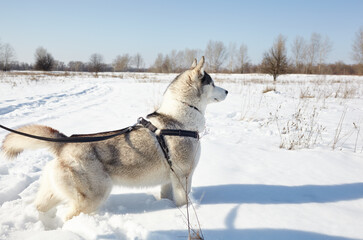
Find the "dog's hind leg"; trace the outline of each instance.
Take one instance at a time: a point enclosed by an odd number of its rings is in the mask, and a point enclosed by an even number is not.
[[[56,195],[54,186],[53,185],[53,170],[55,162],[56,161],[52,161],[48,163],[43,171],[43,176],[42,174],[41,182],[35,201],[36,208],[41,212],[46,212],[55,207],[58,203],[62,202],[60,197]]]
[[[82,212],[83,213],[91,213],[97,210],[97,209],[107,198],[112,188],[112,184],[103,184],[103,186],[98,185],[98,186],[93,185],[88,188],[90,189],[82,189],[86,191],[82,191],[77,189],[72,198],[68,200],[69,207],[68,212],[65,219],[68,220],[78,215]]]
[[[69,209],[65,218],[68,220],[75,216],[79,215],[81,212],[86,213],[94,212],[107,198],[112,188],[112,181],[108,174],[103,169],[103,167],[100,162],[95,161],[90,164],[73,164],[70,166],[65,163],[60,163],[62,169],[57,176],[59,176],[58,187],[61,191],[63,196],[69,205]]]

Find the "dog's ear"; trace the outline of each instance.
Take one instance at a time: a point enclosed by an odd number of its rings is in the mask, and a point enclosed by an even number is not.
[[[200,79],[203,78],[204,74],[204,66],[205,60],[204,56],[202,56],[199,62],[195,68],[194,70],[196,70],[198,74],[198,78]]]
[[[197,70],[199,70],[203,68],[204,66],[205,60],[204,56],[202,56],[199,62],[196,67]]]
[[[194,59],[190,69],[194,69],[197,65],[197,59]]]

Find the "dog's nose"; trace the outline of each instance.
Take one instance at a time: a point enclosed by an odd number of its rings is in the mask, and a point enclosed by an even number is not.
[[[226,96],[228,93],[228,91],[226,89],[225,92]]]

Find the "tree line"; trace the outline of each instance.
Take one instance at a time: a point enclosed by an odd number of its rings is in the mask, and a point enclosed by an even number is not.
[[[67,64],[56,60],[45,48],[41,47],[37,48],[34,55],[34,64],[22,63],[15,61],[15,51],[9,43],[0,44],[0,69],[4,71],[15,70],[69,71],[90,72],[96,73],[105,71],[124,72],[128,71],[139,72],[148,72],[175,73],[188,69],[191,63],[195,58],[199,59],[203,54],[206,58],[206,64],[209,72],[232,73],[269,73],[276,79],[280,74],[291,73],[314,74],[332,74],[359,75],[363,74],[363,26],[356,34],[352,46],[351,58],[356,64],[345,64],[344,62],[326,63],[326,61],[333,48],[333,44],[329,37],[316,33],[312,33],[309,39],[299,36],[295,37],[289,47],[286,43],[286,37],[280,34],[275,40],[270,48],[264,52],[263,57],[261,62],[257,64],[252,63],[248,53],[248,47],[244,43],[238,46],[234,43],[230,43],[227,47],[222,41],[209,41],[204,51],[199,49],[195,49],[173,50],[167,54],[159,53],[151,66],[146,69],[144,59],[140,53],[133,55],[125,54],[116,56],[112,63],[105,63],[103,56],[99,53],[95,53],[90,56],[88,62],[76,61],[71,61]],[[287,54],[288,48],[290,50],[289,58]]]

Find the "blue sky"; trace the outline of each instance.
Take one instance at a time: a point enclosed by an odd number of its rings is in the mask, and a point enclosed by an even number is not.
[[[72,60],[88,61],[89,57],[92,53],[101,53],[104,57],[106,62],[110,63],[116,56],[126,53],[132,55],[140,52],[148,65],[152,63],[159,52],[166,54],[173,49],[180,50],[187,48],[196,48],[204,50],[209,40],[223,41],[227,47],[229,43],[234,43],[238,46],[242,43],[247,45],[250,58],[253,63],[260,63],[264,51],[271,47],[273,41],[280,33],[287,37],[287,44],[288,50],[294,38],[299,35],[309,39],[313,32],[329,37],[334,46],[327,62],[333,62],[341,60],[347,63],[352,63],[351,57],[351,48],[355,34],[363,24],[363,0],[283,0],[225,1],[206,0],[184,1],[163,0],[151,1],[79,0],[64,0],[60,1],[46,0],[0,0],[0,42],[5,43],[10,43],[15,49],[17,60],[30,63],[34,62],[34,52],[37,47],[42,46],[48,50],[56,59],[67,63]]]

